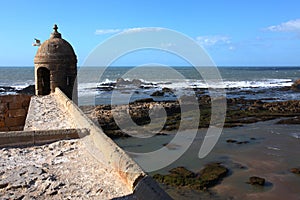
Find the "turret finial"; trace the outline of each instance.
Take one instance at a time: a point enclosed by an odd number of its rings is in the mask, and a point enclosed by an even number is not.
[[[58,29],[57,23],[56,25],[55,23],[53,28],[55,33],[59,32],[57,31]]]
[[[53,29],[54,31],[51,33],[50,38],[61,38],[61,35],[58,31],[58,27],[55,23]]]

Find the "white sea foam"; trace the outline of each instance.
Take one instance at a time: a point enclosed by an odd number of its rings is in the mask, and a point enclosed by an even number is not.
[[[300,133],[290,133],[290,137],[291,136],[297,139],[300,139]]]
[[[237,88],[243,89],[260,88],[281,87],[290,86],[294,83],[292,79],[265,79],[267,80],[249,81],[226,81],[226,80],[222,82],[218,81],[212,82],[214,81],[210,81],[209,86],[206,82],[199,80],[167,80],[163,82],[152,82],[145,80],[141,80],[144,84],[141,85],[145,86],[152,86],[150,85],[157,86],[163,88],[165,87],[173,89],[188,88],[208,88],[208,86],[212,88],[228,88],[226,89]],[[100,86],[103,87],[108,84],[113,84],[117,82],[109,79],[105,79],[105,80],[99,83],[80,83],[78,87],[79,91],[84,90],[85,92],[90,89],[94,90],[95,88]],[[129,79],[124,79],[127,81],[132,81]]]
[[[276,151],[280,151],[281,149],[277,147],[268,146],[267,149]]]

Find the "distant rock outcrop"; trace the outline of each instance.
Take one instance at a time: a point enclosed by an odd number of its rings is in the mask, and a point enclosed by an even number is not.
[[[165,92],[163,91],[157,91],[153,92],[150,96],[164,96]]]
[[[300,79],[297,80],[292,84],[291,89],[295,91],[300,92]]]
[[[24,88],[21,90],[17,91],[17,93],[22,94],[34,95],[35,93],[35,85],[29,85],[29,86]]]
[[[123,79],[124,78],[118,78],[116,81],[116,85],[131,85],[131,84],[136,86],[140,86],[140,85],[144,83],[140,80],[138,79],[133,79],[132,81]]]

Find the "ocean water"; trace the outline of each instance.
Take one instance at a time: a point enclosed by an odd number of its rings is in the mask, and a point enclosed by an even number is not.
[[[181,95],[191,93],[191,89],[196,88],[203,89],[208,87],[206,78],[202,76],[208,71],[204,68],[198,68],[198,70],[192,67],[176,67],[172,68],[160,67],[110,67],[106,68],[100,67],[81,67],[78,71],[79,75],[78,82],[79,105],[94,104],[110,104],[112,93],[116,96],[121,97],[113,103],[120,104],[128,102],[122,100],[122,94],[128,94],[132,92],[131,101],[143,98],[149,98],[151,94],[155,91],[165,87],[172,89],[177,96],[171,95],[163,97],[153,97],[157,100],[173,100]],[[225,88],[227,97],[260,98],[279,100],[299,99],[300,95],[291,91],[277,90],[279,88],[287,86],[291,86],[294,81],[300,78],[300,67],[217,67],[220,74],[220,79],[215,87],[220,87]],[[18,90],[26,87],[34,83],[34,67],[0,67],[0,94],[15,93],[13,92],[4,92],[3,87],[10,86]],[[124,87],[116,87],[114,91],[109,90],[119,77],[129,81],[137,79],[143,82],[139,87],[131,85]],[[255,95],[249,93],[249,91],[255,92]]]
[[[221,162],[231,169],[230,175],[219,184],[211,189],[215,196],[201,192],[186,190],[179,190],[169,187],[163,188],[176,199],[287,199],[299,199],[300,193],[299,189],[300,181],[299,175],[290,174],[289,169],[300,166],[299,158],[300,154],[300,125],[277,125],[275,120],[245,125],[241,127],[229,128],[224,128],[218,142],[208,156],[203,159],[198,159],[198,153],[207,129],[200,129],[193,143],[184,155],[168,166],[152,173],[166,173],[174,167],[184,166],[193,171],[198,171],[206,164],[210,162]],[[118,98],[116,103],[126,103],[122,96],[131,95],[130,101],[137,99],[148,98],[155,91],[167,87],[171,89],[180,95],[193,92],[191,89],[197,88],[206,94],[207,83],[194,67],[176,67],[171,70],[165,68],[151,67],[140,70],[130,67],[110,67],[108,68],[87,68],[83,71],[79,70],[78,92],[79,96],[79,105],[98,104],[110,104],[113,92]],[[264,99],[268,101],[278,101],[295,99],[300,100],[300,93],[282,89],[287,86],[291,86],[295,80],[300,79],[300,67],[218,67],[223,84],[214,86],[225,88],[226,96],[253,99]],[[18,90],[34,83],[34,67],[0,67],[0,94],[12,94],[16,92],[3,92],[2,88],[9,86]],[[162,135],[144,139],[132,137],[116,139],[115,142],[126,151],[137,152],[147,152],[159,149],[172,140],[175,134]],[[246,184],[250,176],[262,176],[271,184],[263,188],[254,187]],[[115,87],[116,80],[121,77],[130,81],[137,79],[142,83],[138,86],[130,85]],[[240,141],[250,140],[250,144],[227,144],[226,139],[234,139]],[[177,99],[175,95],[167,95],[163,97],[152,97],[156,100]],[[175,151],[182,146],[177,144],[175,149],[169,151]],[[133,157],[138,163],[140,157]],[[245,169],[238,168],[241,164]]]

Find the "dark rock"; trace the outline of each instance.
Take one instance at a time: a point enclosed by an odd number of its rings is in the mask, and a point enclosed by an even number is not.
[[[116,81],[116,85],[125,85],[129,84],[129,81],[125,80],[122,78],[118,78]]]
[[[299,174],[300,176],[300,167],[298,168],[294,168],[290,169],[290,173],[291,172],[295,174]]]
[[[115,88],[114,87],[108,86],[99,86],[98,85],[97,90],[104,91],[111,91]]]
[[[295,91],[300,92],[300,79],[297,80],[292,84],[291,89]]]
[[[178,167],[171,169],[169,172],[172,174],[178,175],[188,178],[192,178],[196,176],[195,173],[192,172],[188,170],[184,167]]]
[[[172,89],[165,87],[161,89],[163,90],[162,91],[166,93],[172,93],[173,92]]]
[[[17,91],[17,93],[22,94],[35,95],[35,85],[29,85],[29,86]]]
[[[132,84],[136,86],[139,86],[144,83],[140,80],[138,79],[134,79],[131,81],[131,85]]]
[[[225,141],[228,143],[232,143],[239,144],[247,144],[250,142],[248,141],[238,141],[233,139],[229,139]]]
[[[153,92],[150,96],[164,96],[165,92],[161,91],[157,91]]]
[[[233,139],[229,139],[225,141],[228,143],[237,143],[237,141]]]
[[[154,102],[153,98],[145,98],[143,99],[139,99],[134,101],[133,103],[145,103]]]
[[[191,189],[202,190],[204,190],[217,184],[221,179],[227,175],[228,171],[228,169],[218,163],[213,163],[205,166],[199,173],[195,173],[190,171],[183,167],[178,167],[171,170],[170,169],[170,174],[165,175],[157,174],[156,174],[152,177],[159,182],[168,185],[175,187],[187,187]]]
[[[279,120],[276,124],[300,124],[300,117],[298,116],[295,117],[286,119]]]
[[[265,185],[265,179],[260,177],[255,176],[251,176],[253,177],[250,177],[248,182],[247,183],[252,185],[256,185],[263,186]]]
[[[8,86],[0,86],[0,92],[14,92],[15,90],[15,88]]]
[[[144,83],[140,80],[138,79],[133,79],[132,81],[126,80],[125,80],[122,78],[118,78],[116,81],[116,85],[120,85],[118,86],[125,85],[129,85],[142,86],[140,85]]]
[[[206,185],[210,187],[216,184],[223,178],[227,175],[228,171],[228,169],[220,164],[221,163],[213,163],[206,165],[199,173],[201,178],[205,183],[206,181]]]
[[[248,141],[241,141],[239,142],[235,143],[237,144],[248,144],[250,142]]]

